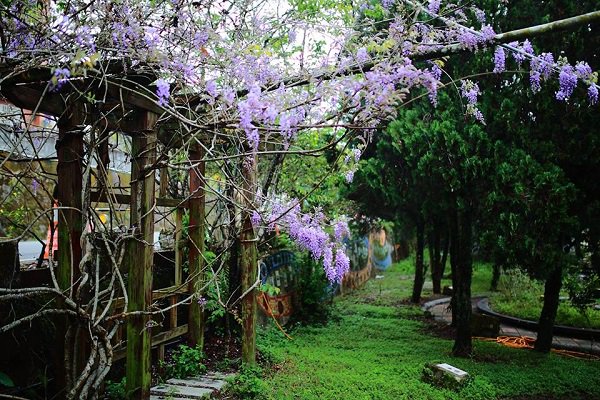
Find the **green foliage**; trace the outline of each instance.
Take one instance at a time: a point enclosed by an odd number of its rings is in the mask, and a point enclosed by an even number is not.
[[[105,395],[108,400],[124,400],[127,398],[126,393],[126,377],[123,377],[120,382],[111,381],[107,381],[105,387]]]
[[[258,345],[268,345],[272,352],[283,360],[276,372],[265,378],[266,386],[264,393],[266,399],[332,400],[336,399],[379,400],[482,400],[527,398],[588,399],[600,397],[600,378],[597,372],[597,362],[577,360],[552,354],[544,355],[525,350],[513,349],[489,342],[475,341],[473,358],[458,358],[451,355],[452,341],[434,336],[430,331],[427,324],[421,320],[422,312],[418,307],[399,304],[398,300],[410,293],[412,281],[404,278],[411,265],[410,259],[400,264],[395,264],[383,274],[386,278],[369,281],[364,289],[336,298],[340,311],[339,322],[320,327],[310,326],[298,328],[294,333],[292,342],[274,331],[267,335],[259,335]],[[446,362],[468,372],[473,378],[472,382],[459,392],[432,386],[420,380],[424,364]],[[480,270],[489,276],[489,270],[476,266],[476,272]],[[489,280],[485,280],[485,287],[489,287]]]
[[[15,386],[14,383],[10,377],[5,373],[0,371],[0,386],[9,387],[13,387]]]
[[[292,316],[292,321],[307,325],[316,324],[325,324],[332,315],[332,305],[331,296],[328,292],[329,283],[321,265],[316,262],[306,251],[302,253],[297,253],[296,264],[297,278],[296,297],[298,303],[294,305],[294,312]]]
[[[234,396],[239,399],[263,399],[265,391],[267,387],[265,383],[262,379],[262,369],[257,366],[252,366],[244,365],[236,376],[230,379],[230,384],[227,390],[227,393]]]
[[[530,278],[524,273],[517,269],[512,269],[507,271],[501,276],[499,284],[499,292],[491,294],[490,300],[493,310],[508,315],[534,321],[539,319],[543,304],[542,297],[544,293],[544,289],[543,284]],[[576,306],[566,299],[559,303],[555,324],[578,327],[600,329],[600,311],[589,307]]]
[[[200,348],[192,348],[186,345],[181,345],[169,354],[168,361],[164,363],[165,373],[167,379],[174,378],[185,378],[198,375],[204,373],[206,370],[206,366],[202,364],[203,354]]]
[[[210,282],[205,293],[203,294],[206,300],[206,304],[204,305],[204,309],[206,312],[206,321],[209,323],[213,323],[219,320],[225,316],[226,311],[219,301],[219,296],[223,293],[228,293],[228,282],[227,272],[225,269],[215,272],[211,266],[216,258],[216,254],[210,251],[206,251],[203,253],[207,268],[205,269],[206,273],[206,279],[210,281]]]

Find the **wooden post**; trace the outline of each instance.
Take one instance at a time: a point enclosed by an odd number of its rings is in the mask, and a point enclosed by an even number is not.
[[[204,247],[205,225],[205,164],[202,160],[203,156],[203,152],[200,146],[196,145],[190,151],[190,159],[192,163],[197,163],[197,166],[191,169],[189,175],[189,186],[190,190],[189,207],[189,234],[190,238],[189,245],[189,294],[196,294],[189,307],[188,320],[188,339],[191,347],[197,346],[203,350],[204,338],[204,316],[203,307],[199,302],[201,295],[201,289],[205,281],[204,276],[204,261],[203,257]]]
[[[60,207],[66,207],[58,211],[58,224],[57,235],[58,249],[56,278],[60,289],[70,297],[75,293],[77,282],[80,276],[79,264],[82,256],[81,242],[82,228],[82,180],[83,134],[81,126],[84,122],[84,112],[80,103],[73,103],[58,120],[59,136],[56,145],[58,162],[57,167],[57,174],[56,199]],[[77,375],[83,367],[87,347],[83,336],[75,337],[75,343],[66,343],[65,338],[70,325],[73,329],[72,320],[65,318],[57,323],[56,340],[56,356],[55,360],[56,374],[56,389],[60,396],[64,390],[71,390],[68,386],[73,383],[68,379],[71,375],[66,359],[70,358],[75,360],[75,370],[71,372]],[[78,348],[77,355],[73,352]]]
[[[256,294],[256,288],[249,290],[255,282],[257,277],[257,256],[256,237],[251,219],[252,208],[256,191],[257,173],[256,156],[252,156],[242,161],[242,174],[243,180],[242,189],[242,193],[245,199],[242,214],[242,229],[240,237],[241,245],[240,261],[242,294],[246,293],[242,300],[242,363],[252,365],[256,363],[256,315],[257,311]]]
[[[83,146],[83,133],[79,126],[84,120],[79,108],[74,104],[65,117],[60,118],[58,123],[59,131],[59,137],[56,147],[58,160],[57,169],[57,199],[60,207],[69,207],[59,211],[58,235],[58,257],[57,280],[60,287],[63,291],[72,287],[78,278],[79,264],[82,254],[80,241],[82,230],[82,168]]]
[[[131,194],[130,219],[134,237],[129,241],[127,257],[129,274],[128,281],[128,312],[141,311],[148,311],[152,301],[152,273],[153,251],[154,215],[153,209],[155,200],[155,174],[153,166],[156,160],[156,128],[157,114],[146,112],[140,116],[141,127],[139,132],[135,132],[132,138]],[[127,348],[126,371],[126,386],[128,399],[148,399],[151,381],[151,329],[147,326],[151,318],[147,315],[130,316],[127,321]]]
[[[181,239],[182,238],[183,220],[183,209],[178,207],[175,211],[175,260],[174,283],[178,290],[182,284],[183,268],[183,250],[182,246],[183,242]],[[170,311],[169,320],[170,318],[170,329],[175,329],[178,324],[178,314],[177,316],[178,307],[173,307]],[[179,300],[179,296],[175,295],[170,298],[171,305],[174,305]]]

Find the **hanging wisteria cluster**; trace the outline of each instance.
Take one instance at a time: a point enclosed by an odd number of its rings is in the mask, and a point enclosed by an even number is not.
[[[422,3],[408,0],[369,2],[355,6],[364,17],[361,30],[375,29],[368,17],[370,11],[380,13],[387,24],[379,25],[373,35],[357,33],[351,23],[313,24],[299,17],[281,24],[283,16],[294,15],[290,5],[281,0],[276,7],[270,2],[205,1],[175,0],[158,2],[130,0],[116,2],[105,0],[54,1],[16,0],[1,8],[1,58],[12,70],[2,78],[39,66],[51,68],[53,76],[48,89],[58,94],[70,90],[83,77],[95,76],[99,80],[111,81],[124,73],[152,73],[155,79],[151,87],[139,87],[140,94],[152,99],[171,117],[188,126],[188,131],[234,130],[245,145],[239,157],[262,153],[269,146],[284,151],[292,149],[299,131],[324,127],[335,130],[337,138],[347,134],[362,134],[367,142],[380,122],[394,116],[400,103],[413,92],[426,93],[435,107],[438,90],[443,87],[441,63],[425,62],[456,51],[473,51],[495,45],[493,70],[497,73],[505,72],[509,53],[520,68],[529,63],[532,91],[540,91],[542,82],[558,79],[557,100],[564,101],[570,99],[579,83],[586,84],[590,104],[598,102],[597,74],[584,62],[571,64],[548,53],[536,54],[530,41],[497,44],[497,35],[483,12],[475,6],[457,7],[454,3],[431,0]],[[297,201],[271,204],[260,209],[270,210],[270,216],[253,211],[253,223],[280,221],[298,245],[323,262],[328,279],[339,282],[349,266],[339,236],[346,228],[337,227],[332,238],[323,227],[324,215],[303,213]],[[476,82],[465,80],[460,87],[466,102],[466,113],[484,124],[484,117],[476,105],[480,91]],[[299,41],[298,30],[313,38],[311,45],[319,51],[310,51],[309,45]],[[201,100],[202,110],[187,104],[190,92]],[[345,171],[348,182],[352,180],[355,166]],[[106,67],[110,64],[122,65],[118,73]],[[209,148],[209,157],[219,159],[215,148]],[[350,158],[356,165],[361,155],[359,151]]]

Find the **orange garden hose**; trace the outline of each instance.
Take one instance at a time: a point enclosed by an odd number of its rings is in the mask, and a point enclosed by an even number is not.
[[[267,298],[265,292],[261,292],[261,294],[270,314],[279,330],[290,340],[294,340],[293,339],[290,335],[286,333],[275,317]]]
[[[511,348],[526,349],[533,349],[536,339],[531,337],[525,336],[512,337],[508,336],[498,336],[497,338],[475,337],[473,338],[475,339],[484,341],[495,342]],[[600,360],[600,356],[581,352],[557,349],[551,349],[552,352],[561,355],[573,358],[591,360]]]

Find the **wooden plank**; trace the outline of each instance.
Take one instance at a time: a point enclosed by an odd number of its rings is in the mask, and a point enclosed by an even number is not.
[[[92,191],[90,194],[91,201],[101,203],[108,203],[110,197],[110,202],[113,202],[117,204],[128,205],[131,203],[131,196],[127,194],[111,193],[109,197],[104,191]],[[178,199],[164,198],[159,197],[155,199],[156,205],[160,207],[181,208],[187,208],[187,200]]]
[[[256,293],[256,288],[249,290],[255,282],[257,277],[257,256],[256,237],[251,220],[251,210],[253,209],[254,197],[256,192],[257,172],[256,156],[254,156],[248,166],[246,159],[242,161],[245,165],[241,165],[243,182],[242,183],[242,194],[244,197],[244,207],[242,213],[242,229],[240,237],[241,247],[240,261],[242,294],[248,292],[243,298],[241,303],[242,307],[242,362],[246,364],[252,365],[256,363],[256,316],[257,312]]]
[[[152,302],[162,299],[178,295],[179,294],[185,294],[189,292],[187,286],[183,287],[177,286],[173,286],[157,290],[152,292]],[[124,305],[124,297],[118,297],[113,300],[114,304],[114,307],[118,308],[122,308]]]
[[[204,263],[203,255],[204,249],[205,223],[205,164],[203,160],[203,152],[201,146],[196,146],[190,150],[190,157],[191,163],[197,163],[196,167],[191,169],[189,173],[189,184],[190,194],[188,202],[189,208],[189,234],[190,238],[189,243],[189,292],[195,295],[188,308],[189,342],[192,347],[198,346],[202,350],[204,343],[204,312],[203,305],[200,304],[200,299],[203,294],[201,290],[205,280]]]
[[[130,219],[134,234],[128,245],[127,259],[129,275],[128,288],[128,312],[141,311],[148,311],[152,303],[152,274],[155,189],[155,174],[153,166],[156,160],[156,134],[155,127],[157,120],[157,114],[146,113],[142,122],[143,131],[132,136],[132,150]],[[127,330],[126,389],[128,399],[144,400],[149,397],[151,381],[151,338],[148,323],[151,318],[147,315],[136,315],[127,319]]]
[[[179,337],[187,334],[188,330],[188,325],[186,324],[178,327],[152,336],[152,347],[155,347]],[[114,350],[114,361],[122,359],[126,356],[126,347],[119,347]]]

